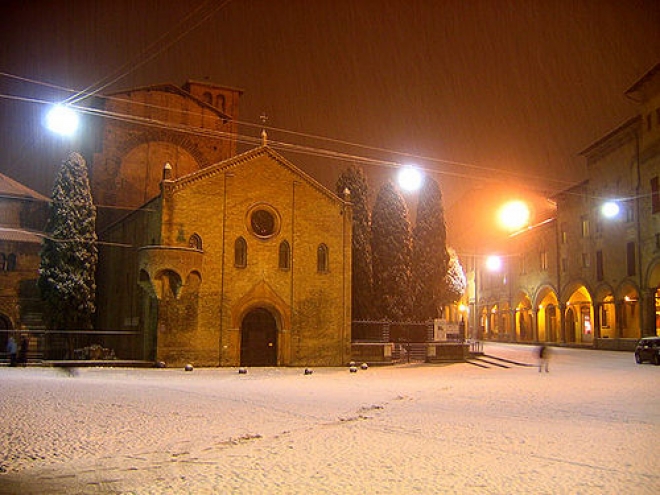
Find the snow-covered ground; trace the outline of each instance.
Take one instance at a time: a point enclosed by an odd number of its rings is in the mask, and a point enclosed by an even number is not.
[[[350,372],[343,368],[322,368],[307,376],[298,368],[259,368],[240,375],[236,369],[107,369],[96,368],[80,369],[76,378],[48,368],[0,368],[0,493],[92,493],[297,494],[376,493],[583,494],[658,493],[660,486],[660,367],[634,364],[633,354],[575,349],[553,349],[549,374],[521,366],[481,368],[467,363],[447,365],[403,365]],[[532,347],[486,344],[486,353],[528,363],[535,361]]]

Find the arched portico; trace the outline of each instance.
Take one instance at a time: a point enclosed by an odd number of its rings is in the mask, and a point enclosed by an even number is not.
[[[515,340],[521,342],[532,341],[534,337],[531,300],[527,294],[521,293],[519,296],[517,305],[515,309]]]
[[[609,285],[602,285],[596,292],[594,300],[594,338],[612,339],[617,337],[616,328],[616,308],[613,290]]]
[[[536,296],[536,307],[538,308],[536,326],[536,340],[540,342],[549,342],[556,341],[559,335],[560,325],[560,317],[558,309],[558,300],[555,290],[548,286],[543,286]]]
[[[564,341],[568,343],[593,343],[594,336],[593,323],[593,314],[592,297],[585,285],[574,285],[567,299],[564,314],[565,322]]]
[[[649,267],[647,278],[647,289],[644,295],[646,301],[644,313],[643,330],[643,335],[660,335],[660,259],[658,259]]]
[[[619,330],[619,337],[626,339],[638,339],[641,337],[640,302],[640,295],[638,289],[631,283],[628,282],[621,285],[616,292],[616,303],[619,310],[617,319]]]

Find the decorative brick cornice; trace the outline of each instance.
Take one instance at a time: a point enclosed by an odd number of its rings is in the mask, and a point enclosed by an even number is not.
[[[213,177],[221,175],[239,166],[262,156],[267,156],[275,161],[301,178],[309,185],[321,193],[334,203],[341,205],[347,203],[335,194],[310,176],[294,165],[281,155],[268,146],[261,146],[224,161],[204,168],[196,172],[189,174],[178,179],[174,182],[173,191],[182,190],[194,183]]]

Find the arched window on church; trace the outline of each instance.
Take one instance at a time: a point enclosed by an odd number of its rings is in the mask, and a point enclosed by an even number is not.
[[[182,280],[178,273],[169,269],[165,269],[156,275],[156,280],[160,286],[161,296],[164,298],[174,298],[178,299],[182,286]]]
[[[206,103],[210,105],[214,104],[213,103],[213,97],[211,93],[209,92],[204,92],[202,96],[202,100]]]
[[[17,259],[16,254],[13,253],[8,255],[6,263],[6,270],[9,271],[15,271],[16,269]]]
[[[201,251],[202,249],[202,242],[201,238],[198,234],[194,234],[190,236],[188,244],[190,248],[196,249]]]
[[[216,104],[215,106],[221,110],[223,112],[225,112],[225,96],[219,93],[216,97]]]
[[[328,272],[329,268],[329,260],[328,247],[324,244],[320,244],[317,249],[317,270],[319,273]]]
[[[247,265],[247,243],[243,237],[236,238],[234,249],[235,247],[235,266],[239,268],[245,268]]]
[[[280,243],[279,247],[278,268],[284,270],[288,270],[290,266],[289,267],[290,259],[290,247],[288,242],[285,240]]]

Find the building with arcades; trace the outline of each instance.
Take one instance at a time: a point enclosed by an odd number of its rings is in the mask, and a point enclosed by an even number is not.
[[[46,220],[48,199],[40,194],[0,173],[0,352],[4,352],[8,337],[13,334],[17,338],[20,332],[29,329],[42,328],[42,323],[39,293],[37,287],[38,271],[40,263],[41,236]]]
[[[504,247],[504,263],[501,271],[492,273],[474,264],[470,302],[473,313],[473,333],[487,339],[523,342],[546,342],[571,345],[584,345],[607,349],[630,349],[641,336],[660,335],[660,63],[626,91],[625,96],[638,103],[639,113],[582,151],[587,163],[587,179],[550,198],[556,206],[555,213],[540,223],[510,237]],[[604,210],[606,202],[617,207]]]

